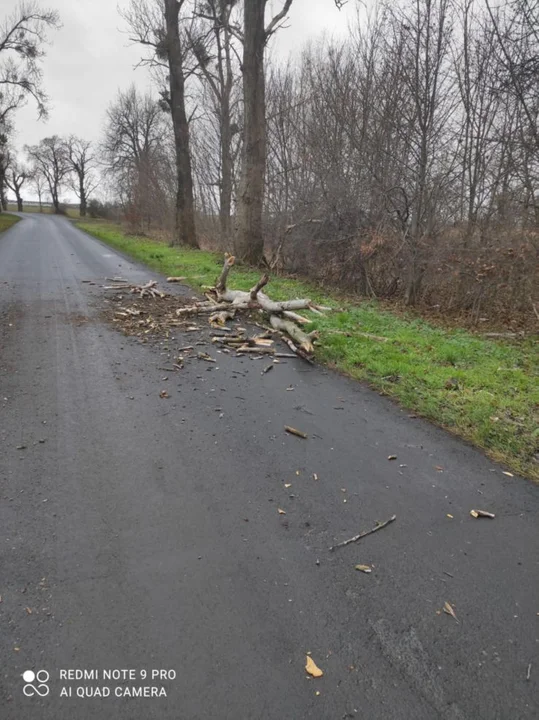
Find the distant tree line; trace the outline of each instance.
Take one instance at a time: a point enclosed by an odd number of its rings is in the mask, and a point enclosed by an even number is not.
[[[272,19],[263,0],[228,1],[224,0],[132,0],[124,16],[132,39],[140,43],[155,86],[155,94],[141,95],[133,88],[119,93],[107,112],[103,158],[132,223],[141,227],[161,226],[170,230],[173,242],[219,246],[235,252],[243,260],[325,279],[364,294],[469,311],[479,319],[485,308],[530,313],[535,300],[539,249],[539,2],[535,0],[403,0],[380,1],[367,13],[361,11],[345,40],[310,43],[293,62],[264,61],[265,47],[284,21],[293,2],[285,1]]]

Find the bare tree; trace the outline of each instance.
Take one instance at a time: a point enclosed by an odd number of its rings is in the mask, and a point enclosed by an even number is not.
[[[39,213],[43,212],[43,199],[45,195],[47,187],[47,182],[45,177],[39,167],[34,163],[29,170],[29,179],[32,185],[35,189],[38,197],[39,209]]]
[[[168,70],[168,91],[164,97],[171,113],[175,144],[176,166],[176,230],[174,241],[181,244],[197,247],[198,243],[196,235],[192,172],[189,142],[189,126],[186,108],[186,78],[189,73],[185,66],[187,52],[186,35],[180,31],[180,14],[186,0],[132,0],[129,9],[123,16],[130,28],[134,41],[150,49],[151,55],[144,62],[161,65],[165,62]]]
[[[73,176],[70,180],[70,184],[73,190],[79,199],[79,212],[81,217],[86,217],[88,199],[90,195],[97,186],[98,182],[94,172],[96,167],[96,159],[91,141],[84,140],[74,135],[70,135],[65,142],[65,151]]]
[[[16,199],[18,212],[23,212],[23,201],[21,191],[24,184],[28,181],[30,174],[27,169],[14,160],[11,160],[8,167],[8,172],[6,176],[6,185],[14,192]]]
[[[40,61],[44,55],[44,46],[47,42],[47,30],[59,28],[59,16],[56,10],[40,8],[40,3],[36,1],[22,2],[0,25],[0,125],[7,122],[11,113],[23,104],[29,96],[36,102],[40,118],[47,114],[47,98],[42,85],[42,75]]]
[[[238,201],[235,247],[237,255],[242,259],[255,265],[264,258],[264,242],[262,218],[267,145],[264,55],[265,47],[269,39],[282,25],[291,7],[293,0],[283,0],[282,8],[265,27],[265,13],[267,0],[244,0],[243,43],[243,58],[242,62],[244,107],[242,169]],[[334,1],[339,8],[344,4],[339,0]]]
[[[166,139],[169,134],[166,115],[157,100],[148,94],[142,96],[133,86],[124,92],[120,91],[116,99],[108,108],[102,148],[103,162],[115,179],[118,191],[130,220],[133,225],[141,230],[144,224],[147,229],[156,218],[162,218],[167,214],[166,207],[168,200],[167,185],[171,186],[167,171]]]
[[[8,134],[0,130],[0,212],[8,210],[7,209],[6,180],[8,171],[9,156],[8,139]]]
[[[196,16],[203,20],[203,24],[198,28],[196,34],[189,32],[191,46],[199,67],[201,76],[211,93],[213,112],[218,120],[219,148],[220,158],[218,183],[219,191],[219,215],[222,246],[228,249],[231,242],[231,217],[233,186],[234,158],[233,137],[238,131],[238,125],[234,121],[234,112],[239,100],[234,95],[234,87],[239,74],[236,58],[236,50],[233,44],[235,37],[231,28],[233,23],[232,14],[237,4],[237,0],[205,0],[196,7]]]
[[[61,189],[64,185],[70,170],[69,160],[66,153],[65,144],[59,136],[52,136],[42,140],[38,145],[24,147],[30,160],[39,170],[45,178],[50,192],[55,213],[60,213],[60,205],[59,194]]]

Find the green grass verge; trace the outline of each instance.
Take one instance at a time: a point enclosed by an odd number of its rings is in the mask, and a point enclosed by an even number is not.
[[[0,233],[8,229],[18,222],[20,219],[18,216],[12,215],[2,212],[0,215]]]
[[[510,466],[513,470],[539,480],[539,358],[537,337],[516,343],[492,341],[460,329],[441,328],[415,317],[392,313],[379,307],[376,302],[345,301],[307,282],[280,276],[273,276],[269,293],[276,300],[303,297],[340,309],[321,317],[306,313],[313,319],[310,328],[320,330],[321,341],[316,354],[318,359],[396,399],[404,406],[484,449],[489,456]],[[214,283],[222,264],[222,257],[208,252],[168,246],[151,240],[127,235],[118,226],[102,222],[75,222],[79,227],[163,274],[185,276],[187,284],[197,289]],[[232,283],[236,289],[249,289],[259,277],[260,271],[235,266]],[[359,333],[367,333],[388,338],[386,343],[364,337]]]

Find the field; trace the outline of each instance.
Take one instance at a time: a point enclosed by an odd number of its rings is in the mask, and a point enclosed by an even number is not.
[[[52,206],[43,204],[41,212],[38,205],[32,205],[23,203],[23,211],[26,213],[35,213],[42,212],[45,214],[52,214]],[[80,217],[78,208],[74,207],[66,207],[66,213],[68,217],[76,218]],[[8,203],[8,212],[16,212],[17,208],[16,204]]]
[[[394,313],[371,301],[352,300],[296,279],[273,276],[267,292],[275,299],[307,297],[337,309],[323,318],[313,315],[310,329],[320,330],[320,342],[316,354],[318,360],[359,380],[368,382],[374,389],[393,398],[415,413],[436,423],[481,448],[492,458],[504,463],[513,470],[539,480],[539,361],[537,336],[515,341],[495,341],[459,328],[440,327],[412,315]],[[151,240],[127,235],[119,226],[103,222],[76,221],[80,228],[164,274],[187,276],[186,283],[196,289],[213,284],[222,264],[222,257],[210,253],[165,245]],[[237,266],[231,276],[231,285],[239,289],[249,289],[260,275],[259,271]],[[368,338],[369,333],[385,340]]]

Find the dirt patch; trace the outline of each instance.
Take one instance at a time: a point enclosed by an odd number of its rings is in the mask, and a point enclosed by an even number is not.
[[[142,338],[168,338],[171,331],[177,330],[190,331],[198,328],[196,319],[179,319],[176,313],[177,309],[192,304],[192,300],[176,295],[165,294],[161,297],[145,296],[141,298],[125,292],[120,292],[104,300],[105,306],[101,312],[101,317],[127,335]]]
[[[59,313],[59,316],[63,317],[64,320],[70,324],[80,327],[85,325],[91,322],[95,322],[95,318],[75,312],[71,313],[65,312],[67,313]]]

